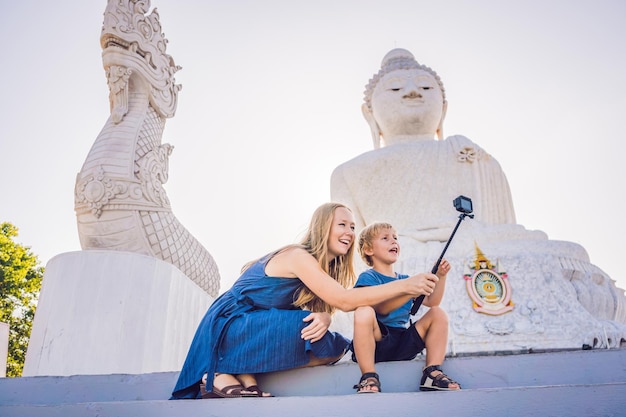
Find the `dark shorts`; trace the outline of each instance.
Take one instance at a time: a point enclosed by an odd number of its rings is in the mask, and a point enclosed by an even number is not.
[[[403,328],[388,327],[379,321],[378,322],[382,335],[381,341],[376,342],[375,355],[375,362],[400,361],[414,359],[425,347],[425,343],[413,325],[407,329]],[[353,352],[352,361],[357,362],[355,354]]]

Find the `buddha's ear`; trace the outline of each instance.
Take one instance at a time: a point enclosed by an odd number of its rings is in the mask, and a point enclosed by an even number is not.
[[[436,133],[437,135],[438,140],[442,140],[444,139],[443,132],[443,125],[445,118],[447,110],[447,100],[443,102],[442,114],[439,125],[438,125]]]
[[[374,149],[380,149],[381,135],[380,130],[370,108],[369,108],[365,102],[362,106],[362,112],[367,122],[370,127],[373,143]]]

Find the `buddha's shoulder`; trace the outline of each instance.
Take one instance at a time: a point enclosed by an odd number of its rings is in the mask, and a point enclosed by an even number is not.
[[[337,167],[344,169],[347,167],[369,164],[377,160],[387,160],[397,158],[404,158],[418,154],[427,154],[431,152],[441,152],[443,149],[455,152],[460,148],[471,147],[480,148],[479,146],[466,137],[461,135],[454,135],[442,140],[428,140],[402,143],[371,150],[363,153],[345,162]]]
[[[445,142],[446,144],[454,146],[455,145],[462,145],[479,146],[471,140],[465,136],[461,135],[451,135],[453,136],[449,136],[444,140],[439,142]]]

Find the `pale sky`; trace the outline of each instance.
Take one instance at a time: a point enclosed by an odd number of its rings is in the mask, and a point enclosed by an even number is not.
[[[166,188],[175,215],[214,256],[222,277],[222,291],[230,287],[244,263],[300,238],[315,207],[330,199],[330,174],[337,165],[371,149],[370,131],[360,112],[364,88],[389,50],[398,47],[410,50],[419,62],[433,68],[443,78],[449,106],[443,134],[468,136],[499,161],[509,180],[518,223],[531,230],[543,230],[552,239],[579,243],[588,251],[592,262],[610,275],[620,288],[626,288],[624,267],[626,149],[624,119],[626,112],[626,2],[619,0],[444,1],[392,0],[386,2],[365,0],[275,1],[153,0],[151,6],[158,9],[169,53],[182,68],[175,77],[182,86],[176,116],[166,123],[163,142],[174,145]],[[99,38],[106,1],[74,0],[29,2],[0,0],[0,38],[3,42],[0,76],[4,83],[0,111],[0,220],[14,223],[20,230],[18,241],[31,248],[43,264],[58,254],[80,250],[73,201],[74,179],[109,114],[108,90],[102,66]]]

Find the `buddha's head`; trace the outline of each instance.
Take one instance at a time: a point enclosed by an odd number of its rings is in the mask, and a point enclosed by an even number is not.
[[[400,141],[437,136],[438,139],[443,139],[443,126],[447,105],[445,97],[445,90],[439,76],[430,68],[418,63],[409,51],[402,49],[394,49],[385,55],[378,73],[374,75],[366,87],[362,111],[371,129],[375,149],[380,147],[381,138],[388,145]]]

